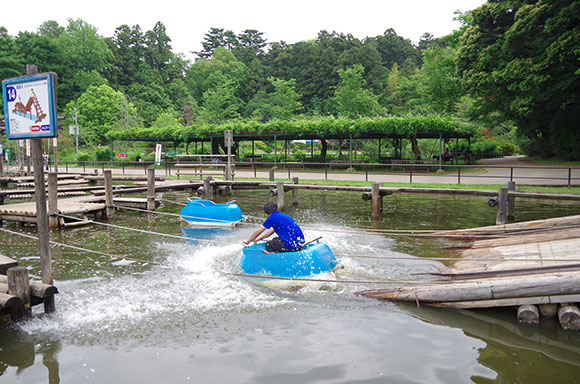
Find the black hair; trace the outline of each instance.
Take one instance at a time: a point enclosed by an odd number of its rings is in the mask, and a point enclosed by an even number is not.
[[[266,214],[270,214],[277,210],[278,208],[277,204],[272,202],[269,202],[264,205],[264,211]]]

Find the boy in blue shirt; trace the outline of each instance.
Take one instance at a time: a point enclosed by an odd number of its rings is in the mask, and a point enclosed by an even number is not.
[[[270,236],[275,232],[279,236],[270,240],[266,244],[266,251],[271,252],[286,252],[297,251],[301,249],[305,242],[304,236],[302,231],[296,222],[289,216],[278,211],[277,203],[269,202],[264,205],[264,212],[269,216],[261,227],[252,234],[244,244],[247,245],[252,241],[257,242]],[[266,232],[262,234],[265,230]]]

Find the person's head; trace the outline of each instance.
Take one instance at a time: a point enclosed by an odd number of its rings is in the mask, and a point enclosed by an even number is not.
[[[269,202],[264,205],[264,212],[269,215],[271,214],[278,209],[277,203]]]

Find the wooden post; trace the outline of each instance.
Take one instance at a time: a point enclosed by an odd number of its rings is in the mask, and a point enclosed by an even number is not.
[[[50,172],[48,175],[48,226],[49,230],[55,230],[58,226],[58,216],[55,215],[58,213],[57,182],[57,172]]]
[[[568,330],[573,330],[575,331],[580,330],[580,311],[577,306],[573,305],[566,304],[562,304],[558,312],[559,321],[563,329]]]
[[[507,220],[508,222],[512,222],[515,218],[515,197],[513,196],[509,196],[508,194],[507,201]],[[507,184],[507,190],[510,191],[515,191],[516,189],[516,185],[514,181],[508,181]]]
[[[150,211],[154,211],[155,209],[155,170],[154,168],[150,168],[148,169],[147,180],[147,210]]]
[[[284,182],[278,182],[276,183],[277,187],[277,201],[278,209],[281,213],[283,211],[285,206],[284,199]]]
[[[3,177],[4,175],[4,153],[0,154],[0,177]]]
[[[376,218],[380,217],[380,213],[382,208],[382,198],[380,194],[380,184],[373,184],[371,188],[371,218]]]
[[[48,216],[47,212],[46,195],[45,182],[43,169],[42,150],[41,139],[32,139],[31,144],[34,172],[35,193],[36,203],[37,225],[41,266],[42,283],[53,285],[51,259],[49,245]]]
[[[538,309],[535,305],[526,304],[519,306],[517,312],[517,316],[518,322],[526,323],[527,324],[538,325],[540,317]]]
[[[293,204],[294,206],[298,206],[298,188],[293,188]],[[292,178],[293,184],[299,184],[299,177],[294,177]]]
[[[213,196],[213,191],[211,183],[212,178],[213,177],[209,176],[203,181],[204,183],[204,189],[205,195],[207,199],[211,199]]]
[[[507,208],[506,210],[507,202],[507,188],[501,188],[499,189],[498,198],[498,209],[496,219],[496,225],[501,225],[506,224],[506,214]]]
[[[54,162],[54,171],[57,175],[58,173],[58,166],[57,147],[57,139],[55,138],[53,138],[53,144]]]
[[[29,318],[31,313],[30,310],[30,285],[28,271],[26,267],[13,267],[7,270],[7,280],[9,293],[20,298],[23,304],[23,307],[17,308],[13,316],[13,320],[17,321],[23,318]]]
[[[274,176],[275,171],[273,167],[271,170],[270,168],[269,175],[269,181],[272,181],[272,183],[275,179],[275,174]]]
[[[105,214],[108,219],[112,219],[114,216],[114,208],[113,193],[112,174],[112,170],[105,170],[104,173],[105,195]]]

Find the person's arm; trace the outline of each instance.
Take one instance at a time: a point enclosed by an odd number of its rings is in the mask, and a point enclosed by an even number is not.
[[[268,230],[263,234],[257,238],[256,237],[255,242],[257,242],[270,236],[274,233],[274,228],[271,228]]]
[[[247,241],[243,241],[243,242],[245,245],[249,244],[252,240],[256,239],[266,228],[265,228],[261,226],[261,227],[254,232],[248,239]]]

